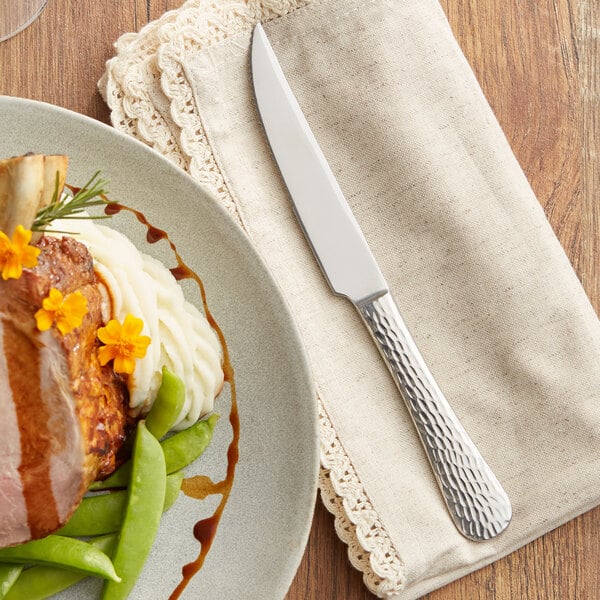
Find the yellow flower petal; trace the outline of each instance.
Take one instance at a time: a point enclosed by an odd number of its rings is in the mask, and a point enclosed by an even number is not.
[[[97,332],[97,336],[103,343],[108,344],[116,343],[120,340],[121,334],[121,326],[120,322],[115,319],[109,321],[105,327],[99,328]]]
[[[82,320],[80,319],[62,315],[57,315],[55,319],[56,323],[56,327],[63,336],[69,333],[81,325]]]
[[[114,346],[101,346],[98,350],[98,358],[101,365],[104,366],[109,362],[115,358],[117,354],[117,348]]]
[[[136,358],[144,358],[151,340],[148,336],[139,336],[133,343],[133,353]]]
[[[53,314],[42,308],[38,310],[35,314],[36,323],[38,330],[43,331],[49,330],[53,323]]]
[[[3,280],[14,279],[19,279],[22,274],[22,266],[20,262],[17,257],[11,254],[8,254],[5,259],[4,264],[2,268],[2,276]]]
[[[123,323],[123,335],[129,339],[133,338],[139,335],[143,328],[143,320],[136,317],[130,314],[127,314]]]
[[[24,229],[23,225],[17,225],[13,234],[12,241],[13,245],[22,248],[28,245],[31,239],[32,235],[32,231]]]
[[[135,371],[135,358],[144,358],[148,346],[151,342],[150,337],[139,335],[143,329],[144,322],[128,313],[122,324],[116,318],[109,321],[106,326],[98,329],[97,336],[105,345],[98,350],[98,359],[103,366],[113,359],[113,368],[115,372],[131,374]]]
[[[68,314],[70,319],[74,319],[79,320],[79,326],[88,311],[88,305],[86,297],[79,291],[77,291],[70,294],[64,299],[63,306],[63,311]]]
[[[42,306],[45,310],[54,312],[60,309],[63,301],[63,295],[59,290],[55,288],[51,288],[48,295],[42,302]]]
[[[21,277],[23,267],[31,268],[37,265],[37,258],[40,253],[40,249],[29,244],[32,234],[31,230],[25,230],[21,225],[17,225],[11,241],[4,232],[0,232],[0,267],[2,274],[2,278],[5,280],[12,278],[17,279]]]
[[[24,267],[28,268],[32,268],[36,266],[38,262],[38,257],[41,251],[39,248],[32,246],[28,246],[23,248],[21,252],[21,261]]]
[[[36,320],[38,328],[42,331],[48,329],[47,323],[54,324],[62,335],[70,333],[81,325],[84,317],[88,313],[87,300],[83,294],[78,291],[68,294],[65,298],[59,289],[51,288],[47,297],[42,300],[42,308],[36,314]],[[38,313],[40,316],[39,321],[37,317]]]
[[[132,357],[127,354],[118,354],[115,358],[113,364],[113,368],[115,372],[119,373],[132,374],[135,369],[135,361]]]

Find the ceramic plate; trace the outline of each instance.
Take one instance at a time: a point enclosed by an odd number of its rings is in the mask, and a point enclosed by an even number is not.
[[[192,579],[181,598],[264,600],[284,597],[302,556],[310,527],[315,496],[318,465],[317,411],[312,381],[294,324],[273,280],[243,233],[213,197],[165,159],[138,142],[92,119],[47,104],[0,96],[0,157],[19,155],[29,151],[69,155],[68,182],[80,186],[98,169],[109,181],[110,198],[142,211],[152,224],[168,232],[186,263],[199,274],[205,285],[209,306],[228,342],[237,386],[241,429],[240,452],[233,489],[212,548],[200,573]],[[135,599],[167,599],[181,579],[181,567],[196,558],[200,547],[192,533],[194,523],[211,515],[221,496],[214,495],[201,502],[180,494],[180,499],[163,518],[158,538],[142,575],[131,597]],[[222,415],[212,445],[194,468],[218,481],[224,477],[231,431],[227,417],[230,403],[227,392],[216,401],[215,410]],[[96,598],[97,582],[87,580],[58,596],[67,600]],[[120,215],[110,225],[125,230],[137,243],[144,244],[144,232],[137,222],[119,221]]]

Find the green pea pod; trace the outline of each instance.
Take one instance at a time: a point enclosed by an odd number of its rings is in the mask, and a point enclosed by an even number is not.
[[[6,595],[17,579],[23,569],[24,565],[4,564],[0,564],[0,600],[4,599]]]
[[[211,441],[216,423],[219,418],[219,414],[213,413],[206,419],[197,422],[188,428],[162,440],[161,445],[165,454],[167,473],[171,474],[189,465],[202,454]],[[90,486],[90,490],[98,490],[115,489],[127,487],[131,473],[131,461],[127,461],[109,477],[103,481],[95,482]]]
[[[44,600],[64,590],[85,578],[86,574],[48,566],[35,566],[24,570],[3,600]],[[117,534],[112,534],[96,538],[88,543],[110,556],[117,541]]]
[[[113,560],[116,569],[122,577],[121,582],[109,581],[105,582],[102,595],[102,600],[123,600],[127,598],[139,576],[154,541],[159,525],[165,500],[166,478],[166,471],[163,451],[158,441],[147,429],[144,422],[140,421],[137,426],[132,459],[132,472],[128,502]]]
[[[94,536],[117,532],[121,525],[127,501],[127,490],[121,490],[113,492],[84,498],[67,523],[56,533],[67,536]]]
[[[89,491],[97,491],[113,489],[126,488],[128,485],[131,475],[131,462],[129,459],[117,469],[107,478],[101,481],[94,481],[89,487]]]
[[[0,549],[0,563],[35,564],[40,564],[58,566],[91,575],[96,575],[119,583],[120,578],[115,571],[113,564],[107,555],[98,549],[80,540],[56,535],[50,535],[45,538],[32,541],[16,546]]]
[[[58,535],[73,536],[94,536],[117,532],[121,527],[128,499],[128,492],[124,490],[118,490],[109,493],[90,496],[84,498],[65,526],[58,531]],[[163,511],[167,510],[176,500],[180,490],[184,472],[177,472],[167,477],[165,499]]]
[[[211,441],[215,425],[219,418],[219,414],[212,414],[205,420],[199,421],[190,427],[162,441],[161,444],[164,454],[168,473],[179,470],[189,465],[197,459],[205,450]]]
[[[184,406],[185,400],[185,386],[182,380],[163,366],[162,373],[162,381],[151,409],[146,417],[146,428],[159,440],[170,431],[180,414]]]
[[[165,497],[163,508],[163,512],[165,512],[174,504],[178,497],[184,477],[184,470],[180,470],[168,475],[166,484]]]

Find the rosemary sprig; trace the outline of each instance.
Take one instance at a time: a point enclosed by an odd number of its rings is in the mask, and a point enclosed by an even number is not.
[[[108,215],[81,215],[81,213],[94,206],[105,205],[112,203],[105,196],[106,192],[104,188],[108,181],[100,178],[100,172],[98,171],[73,195],[61,195],[59,188],[59,176],[57,172],[54,194],[50,203],[38,211],[31,229],[39,232],[44,231],[55,219],[97,219],[108,218]]]

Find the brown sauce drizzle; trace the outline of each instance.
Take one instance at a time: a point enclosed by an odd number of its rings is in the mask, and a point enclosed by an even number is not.
[[[196,560],[183,566],[182,571],[182,580],[169,597],[169,600],[176,600],[201,568],[216,536],[218,526],[231,492],[237,463],[239,456],[239,440],[240,428],[234,374],[225,337],[209,309],[203,282],[183,261],[176,248],[166,232],[153,226],[141,212],[118,203],[110,203],[105,208],[105,214],[112,215],[125,211],[134,215],[137,220],[147,228],[146,240],[151,244],[164,240],[167,241],[177,261],[177,266],[170,269],[176,280],[191,279],[198,285],[206,318],[218,336],[223,350],[223,368],[225,381],[229,383],[231,394],[231,407],[229,418],[233,434],[227,453],[227,467],[225,480],[215,483],[207,477],[198,476],[183,480],[182,490],[186,495],[200,500],[211,494],[221,494],[222,498],[213,515],[196,523],[193,530],[193,534],[200,544],[200,551]]]
[[[209,477],[202,475],[198,475],[185,479],[182,483],[182,491],[188,496],[200,500],[204,500],[207,496],[215,494],[222,494],[225,489],[226,480],[218,482],[213,482]]]

